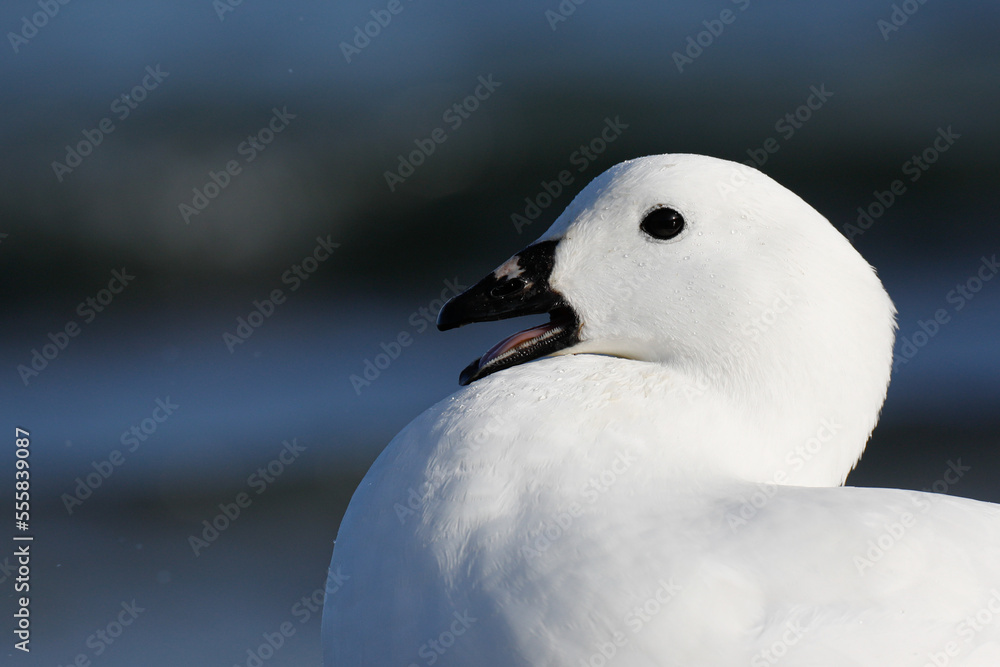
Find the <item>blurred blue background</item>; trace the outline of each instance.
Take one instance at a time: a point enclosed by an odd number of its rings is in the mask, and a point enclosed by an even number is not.
[[[1000,6],[980,2],[767,4],[749,0],[668,4],[631,2],[427,3],[200,0],[68,3],[18,0],[1,8],[0,274],[4,323],[0,331],[0,403],[7,436],[0,444],[1,534],[13,534],[14,426],[27,428],[32,437],[32,653],[13,650],[13,541],[0,551],[4,628],[0,662],[13,665],[316,665],[321,661],[318,604],[337,526],[355,485],[390,438],[418,413],[457,388],[458,371],[513,328],[500,322],[442,334],[428,324],[454,285],[469,285],[539,235],[586,182],[617,161],[658,152],[693,152],[755,163],[841,227],[878,271],[899,309],[898,363],[880,426],[850,484],[926,488],[999,502],[1000,280],[982,282],[1000,248],[997,211]],[[438,128],[446,138],[401,182],[387,176]],[[609,120],[625,126],[614,140],[581,157]],[[571,169],[575,182],[546,203],[544,186]],[[540,205],[537,220],[516,228],[529,198]],[[940,487],[950,462],[966,467],[958,483]],[[265,645],[283,625],[294,630],[274,651]],[[229,524],[209,543],[203,521]],[[251,315],[277,289],[284,300]],[[368,361],[386,366],[362,384]],[[227,522],[239,495],[250,503]],[[413,342],[397,350],[392,344],[405,331]],[[896,179],[904,189],[885,205]],[[873,218],[858,228],[859,207]],[[260,325],[238,331],[240,317]]]

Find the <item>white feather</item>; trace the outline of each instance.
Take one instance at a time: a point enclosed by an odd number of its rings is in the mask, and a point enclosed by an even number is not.
[[[327,665],[714,665],[1000,665],[1000,507],[974,501],[899,490],[838,488],[861,454],[878,416],[889,378],[895,310],[872,269],[820,214],[769,178],[741,165],[695,155],[663,155],[622,163],[592,181],[541,238],[559,241],[551,282],[582,319],[581,342],[559,354],[489,375],[424,412],[392,441],[365,477],[343,519],[331,567],[347,580],[327,599],[323,629]],[[671,241],[652,241],[638,229],[644,213],[664,204],[684,214],[686,230]]]

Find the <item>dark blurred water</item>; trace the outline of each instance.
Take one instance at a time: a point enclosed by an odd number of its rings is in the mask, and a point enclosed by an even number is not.
[[[995,199],[1000,59],[997,6],[977,2],[925,3],[886,37],[893,4],[851,2],[790,6],[742,0],[664,5],[588,1],[558,21],[558,2],[493,5],[411,2],[347,61],[342,46],[387,3],[243,2],[220,14],[210,0],[59,3],[16,1],[0,7],[1,48],[0,275],[4,325],[0,330],[0,403],[5,423],[33,433],[33,654],[2,647],[3,663],[69,665],[80,653],[97,665],[243,665],[286,622],[294,629],[264,665],[319,664],[319,621],[308,599],[322,585],[337,525],[356,482],[387,441],[414,416],[455,389],[459,370],[512,328],[503,322],[441,334],[428,325],[444,291],[474,281],[541,233],[588,180],[622,159],[658,152],[694,152],[750,161],[812,203],[839,228],[854,222],[900,180],[906,188],[853,242],[878,271],[899,309],[898,365],[879,428],[852,484],[931,488],[958,459],[970,470],[946,492],[997,501],[1000,281],[986,282],[970,298],[954,296],[1000,248]],[[512,222],[561,170],[583,168],[520,234]],[[448,138],[392,190],[385,175],[439,127]],[[242,344],[223,338],[277,288],[284,298]],[[403,333],[413,339],[368,386],[350,381]],[[206,548],[192,543],[242,492],[251,501]],[[69,172],[54,167],[107,119],[115,127]],[[500,85],[457,125],[448,113],[491,75]],[[608,118],[628,126],[601,153],[580,162],[580,148],[598,135]],[[0,507],[10,507],[14,446],[0,446]],[[143,610],[112,644],[98,638],[132,601]],[[783,123],[820,87],[833,94],[798,127]],[[947,128],[960,136],[922,170],[911,166]],[[30,38],[10,40],[43,6],[59,8]],[[7,609],[15,608],[8,549],[0,551],[0,577]],[[34,351],[62,343],[38,375],[21,376]],[[279,114],[286,125],[259,148],[249,141]],[[224,184],[197,215],[182,211],[214,182]],[[101,293],[122,269],[136,277],[118,293]],[[327,260],[308,263],[320,239],[338,245]],[[275,464],[287,442],[304,449],[290,463]],[[948,319],[928,336],[928,323],[942,309]],[[696,55],[679,70],[675,53]]]

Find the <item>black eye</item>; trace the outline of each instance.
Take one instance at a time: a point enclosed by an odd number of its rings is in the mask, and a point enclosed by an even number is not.
[[[653,238],[663,240],[670,239],[676,236],[683,230],[684,220],[680,213],[669,207],[659,207],[647,213],[640,226],[643,231]]]

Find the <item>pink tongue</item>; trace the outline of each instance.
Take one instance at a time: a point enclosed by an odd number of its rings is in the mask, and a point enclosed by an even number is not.
[[[554,328],[557,326],[550,322],[515,334],[499,342],[487,351],[481,358],[479,362],[479,367],[482,368],[491,361],[528,340],[535,338]]]

